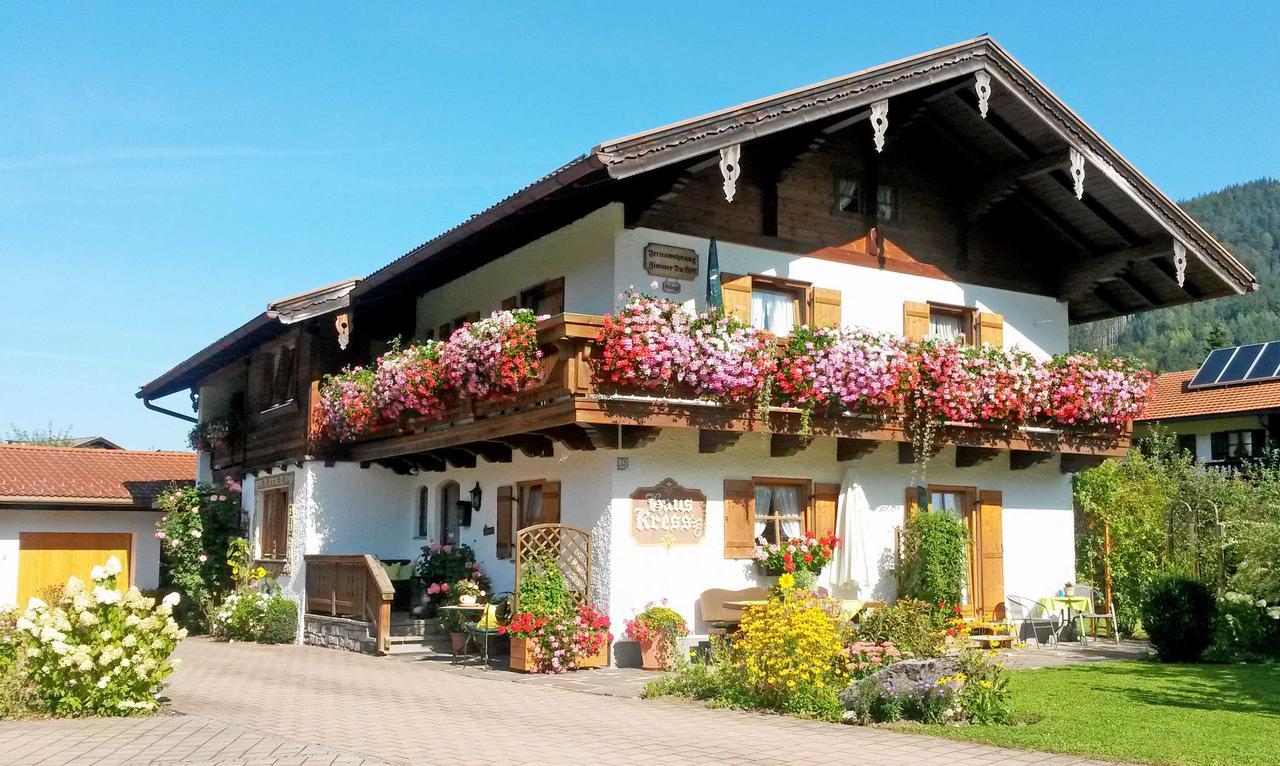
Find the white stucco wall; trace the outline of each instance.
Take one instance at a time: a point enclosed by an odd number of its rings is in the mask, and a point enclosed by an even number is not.
[[[1216,432],[1267,428],[1267,420],[1266,416],[1245,415],[1169,421],[1158,424],[1173,434],[1182,435],[1191,434],[1196,436],[1196,459],[1202,461],[1212,460],[1211,434]],[[1143,423],[1135,427],[1135,436],[1140,437],[1148,435],[1152,429],[1151,424]]]
[[[479,311],[483,316],[499,308],[503,300],[543,281],[563,276],[565,280],[565,307],[567,311],[595,314],[607,313],[615,304],[612,269],[615,238],[623,223],[623,209],[619,202],[603,207],[562,228],[511,252],[449,283],[442,288],[423,294],[418,300],[416,333],[420,336],[471,311]]]
[[[842,290],[843,325],[901,334],[903,301],[936,301],[998,313],[1004,316],[1004,341],[1006,349],[1016,346],[1042,358],[1068,349],[1068,305],[1052,298],[877,269],[722,242],[717,247],[721,271],[738,274],[756,273],[810,282],[816,286]],[[662,295],[700,309],[704,306],[708,240],[648,228],[622,229],[617,236],[614,294],[633,286],[647,292],[654,278],[643,270],[643,249],[652,242],[694,249],[700,255],[699,278],[689,281],[679,280],[682,290],[678,295]]]
[[[629,457],[627,471],[614,471],[614,494],[611,613],[619,634],[624,620],[650,602],[664,598],[701,633],[705,626],[694,624],[696,602],[702,591],[712,587],[738,589],[760,584],[751,561],[723,559],[723,481],[761,476],[811,479],[815,482],[840,483],[848,470],[853,482],[863,485],[871,511],[869,522],[877,578],[863,591],[880,600],[895,596],[895,579],[888,570],[893,564],[894,529],[902,523],[905,489],[912,484],[911,465],[898,464],[896,444],[885,443],[865,457],[845,463],[836,463],[834,439],[820,437],[806,450],[788,458],[770,458],[768,436],[748,433],[736,444],[718,454],[698,454],[695,430],[667,429],[656,442],[642,449],[614,453]],[[955,469],[954,448],[944,448],[929,466],[927,481],[932,484],[962,485],[1003,492],[1003,532],[1006,593],[1044,597],[1075,577],[1071,478],[1060,473],[1054,460],[1020,471],[1010,471],[1006,456],[965,469]],[[653,485],[667,477],[707,495],[707,533],[699,546],[666,549],[636,546],[630,535],[630,494],[638,488]]]
[[[0,604],[14,604],[17,598],[19,555],[19,533],[24,532],[49,532],[128,533],[132,535],[132,546],[130,554],[131,583],[143,589],[158,587],[160,546],[154,535],[155,525],[161,514],[147,511],[79,511],[11,510],[0,510]]]

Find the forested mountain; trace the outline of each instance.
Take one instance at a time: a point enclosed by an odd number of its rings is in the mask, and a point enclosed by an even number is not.
[[[1073,348],[1084,350],[1101,349],[1138,358],[1154,370],[1161,372],[1199,367],[1209,348],[1280,339],[1280,179],[1261,179],[1206,194],[1185,202],[1181,205],[1254,273],[1262,289],[1251,294],[1211,300],[1072,327],[1071,338]]]

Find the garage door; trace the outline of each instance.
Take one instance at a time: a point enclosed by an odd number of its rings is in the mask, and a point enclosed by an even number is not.
[[[129,559],[132,537],[131,533],[96,533],[22,532],[20,536],[20,547],[18,581],[18,604],[24,607],[31,596],[43,597],[53,588],[64,586],[70,576],[75,576],[87,582],[92,568],[103,564],[113,555],[121,562],[123,570],[117,582],[122,589],[129,586],[130,563]]]

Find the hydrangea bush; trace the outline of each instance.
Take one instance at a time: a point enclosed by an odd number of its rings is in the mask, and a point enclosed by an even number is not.
[[[15,629],[26,659],[26,668],[41,704],[48,712],[62,716],[95,715],[130,715],[158,709],[158,692],[178,662],[169,656],[187,633],[173,619],[172,612],[180,597],[176,592],[168,595],[158,604],[131,586],[124,594],[115,585],[122,566],[114,556],[103,566],[93,567],[91,588],[77,578],[69,579],[60,602],[51,605],[32,598],[25,615],[17,620]]]

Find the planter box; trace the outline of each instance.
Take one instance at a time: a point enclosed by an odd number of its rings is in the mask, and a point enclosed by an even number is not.
[[[512,671],[531,673],[536,672],[536,668],[530,639],[513,637],[510,639],[509,666]],[[593,668],[606,667],[608,663],[609,646],[607,644],[595,655],[581,659],[578,664],[579,668]]]

